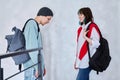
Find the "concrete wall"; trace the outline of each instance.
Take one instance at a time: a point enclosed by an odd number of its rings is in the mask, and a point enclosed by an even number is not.
[[[73,65],[74,65],[76,45],[76,32],[78,27],[79,27],[78,23],[78,19],[77,12],[79,8],[88,6],[89,7],[90,7],[93,13],[95,22],[98,24],[104,36],[108,39],[110,48],[110,53],[112,57],[112,59],[111,63],[109,67],[105,72],[101,73],[98,75],[96,75],[96,72],[92,71],[90,75],[90,80],[96,80],[96,78],[98,78],[97,80],[119,80],[120,76],[119,77],[120,69],[119,59],[120,55],[119,52],[120,52],[119,48],[120,42],[120,38],[119,33],[120,35],[119,28],[120,30],[119,24],[120,18],[119,13],[120,15],[120,1],[118,0],[67,0],[18,0],[20,1],[14,0],[9,0],[9,2],[6,0],[0,0],[0,50],[0,54],[4,54],[6,50],[7,41],[4,39],[5,35],[10,34],[12,33],[10,29],[14,26],[16,26],[22,29],[22,27],[27,19],[32,17],[33,18],[35,17],[37,12],[42,6],[46,6],[51,8],[54,12],[54,16],[50,24],[46,25],[43,27],[41,29],[43,39],[45,58],[45,62],[47,70],[47,75],[45,76],[45,80],[75,80],[78,71],[74,70]],[[13,73],[17,71],[17,66],[15,66],[13,60],[9,58],[7,59],[2,60],[2,66],[4,69],[4,77],[6,77]],[[19,75],[9,80],[18,80],[23,80],[23,73]]]

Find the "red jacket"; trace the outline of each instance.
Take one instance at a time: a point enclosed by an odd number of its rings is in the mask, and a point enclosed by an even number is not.
[[[96,24],[92,22],[87,23],[85,26],[83,26],[79,27],[77,34],[77,48],[76,63],[76,67],[81,68],[87,68],[89,66],[88,63],[89,60],[88,55],[87,42],[83,37],[82,31],[83,33],[83,28],[86,28],[86,30],[89,25],[89,29],[88,36],[92,41],[92,45],[89,45],[90,49],[90,54],[93,55],[96,50],[96,49],[99,45],[100,43],[99,42],[100,36],[98,30],[98,28]]]

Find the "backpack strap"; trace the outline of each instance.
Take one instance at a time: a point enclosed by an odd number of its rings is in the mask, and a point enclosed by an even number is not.
[[[24,32],[26,25],[30,20],[34,20],[36,23],[38,28],[38,32],[40,32],[39,24],[32,18],[28,19],[24,25],[23,30],[22,28],[22,32]],[[19,64],[18,67],[18,68],[21,73],[22,65],[23,64]]]
[[[92,26],[91,25],[95,24],[93,22],[89,24],[86,30],[86,31],[92,29]],[[91,56],[90,55],[89,43],[87,42],[88,52],[88,56],[90,61]],[[90,34],[92,33],[88,33],[87,36],[90,37]]]
[[[38,22],[32,18],[31,18],[29,19],[28,19],[24,25],[23,30],[22,28],[22,32],[24,32],[26,25],[30,20],[34,20],[36,23],[38,28],[38,32],[40,32],[40,30]]]
[[[98,32],[100,36],[101,39],[102,35],[98,27],[95,23],[94,24],[93,22],[89,24],[86,30],[92,30],[93,27],[95,27],[95,28]],[[91,59],[90,51],[89,44],[87,41],[88,54],[89,60]],[[97,71],[97,74],[99,74],[99,71]],[[87,34],[88,37],[90,34]]]

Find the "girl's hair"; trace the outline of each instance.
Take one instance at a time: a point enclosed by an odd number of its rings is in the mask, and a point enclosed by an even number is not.
[[[93,17],[91,9],[87,7],[86,7],[79,9],[78,14],[79,16],[79,14],[83,14],[85,17],[85,22],[83,23],[87,24],[89,21],[93,21]]]

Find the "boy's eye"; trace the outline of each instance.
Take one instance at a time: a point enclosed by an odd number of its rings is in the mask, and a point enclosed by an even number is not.
[[[50,20],[49,17],[48,20]]]

